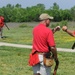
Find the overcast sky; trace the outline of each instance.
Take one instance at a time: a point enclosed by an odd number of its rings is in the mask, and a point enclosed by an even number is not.
[[[51,7],[52,5],[53,7],[53,3],[56,2],[59,6],[61,9],[69,9],[73,7],[74,5],[75,7],[75,0],[0,0],[0,8],[7,5],[7,4],[16,5],[18,3],[19,5],[20,3],[23,8],[34,6],[40,3],[45,5],[45,6],[47,9]]]

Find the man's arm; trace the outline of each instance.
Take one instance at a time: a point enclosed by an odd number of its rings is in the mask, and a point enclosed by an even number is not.
[[[56,63],[55,66],[53,75],[56,75],[57,70],[59,65],[59,61],[57,56],[57,52],[56,47],[51,47],[51,52],[53,53],[55,62]]]
[[[63,26],[62,29],[64,31],[70,35],[74,37],[75,37],[74,31],[75,33],[75,31],[71,30],[68,29],[67,26]]]

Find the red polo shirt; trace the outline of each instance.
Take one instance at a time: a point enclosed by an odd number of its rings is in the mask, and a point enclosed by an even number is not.
[[[4,17],[0,16],[0,27],[3,27],[4,25]]]
[[[36,51],[41,52],[49,52],[49,51],[48,47],[51,46],[49,47],[54,46],[55,46],[55,43],[52,30],[48,28],[44,25],[42,24],[40,24],[34,28],[33,31],[33,53],[35,49]]]

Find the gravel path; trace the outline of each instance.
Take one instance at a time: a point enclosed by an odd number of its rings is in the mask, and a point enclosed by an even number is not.
[[[27,48],[31,49],[33,47],[30,45],[26,45],[18,44],[14,44],[2,42],[0,42],[0,46],[5,46],[16,47],[23,48]],[[57,51],[66,52],[75,52],[75,50],[62,48],[57,48]]]

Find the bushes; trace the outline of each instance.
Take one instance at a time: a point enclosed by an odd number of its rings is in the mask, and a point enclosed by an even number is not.
[[[44,4],[38,4],[35,6],[24,8],[20,7],[22,6],[18,4],[14,6],[13,6],[10,4],[7,5],[7,6],[0,8],[0,15],[4,16],[5,17],[5,21],[8,22],[30,22],[34,21],[38,22],[38,18],[41,13],[45,13],[45,12],[54,17],[54,21],[53,19],[54,22],[59,22],[63,20],[70,20],[68,21],[74,20],[75,16],[74,18],[75,7],[70,10],[68,9],[64,9],[66,10],[59,9],[59,5],[57,3],[53,3],[55,4],[49,9],[45,9],[45,8]]]
[[[58,22],[54,24],[51,25],[52,28],[56,28],[54,27],[59,26],[61,27],[65,25],[67,26],[68,22],[67,20],[59,22]]]

